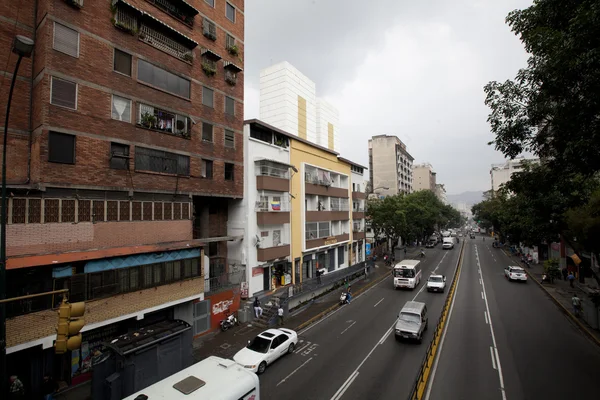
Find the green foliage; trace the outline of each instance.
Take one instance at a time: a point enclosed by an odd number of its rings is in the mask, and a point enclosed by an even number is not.
[[[549,278],[554,279],[561,279],[561,272],[559,266],[559,260],[555,259],[549,259],[544,262],[544,267],[545,271]]]
[[[528,9],[511,11],[506,20],[513,32],[519,36],[530,56],[526,68],[521,69],[513,80],[500,83],[494,81],[485,86],[486,104],[492,110],[488,118],[492,131],[496,136],[492,144],[507,157],[513,158],[526,151],[552,160],[552,169],[565,173],[589,177],[600,170],[600,130],[597,125],[600,108],[597,98],[600,87],[600,58],[598,52],[600,41],[600,8],[596,0],[565,1],[561,0],[537,0]]]
[[[461,223],[461,217],[459,212],[451,207],[442,203],[431,191],[421,191],[405,195],[388,196],[382,199],[368,200],[367,216],[376,235],[382,234],[395,243],[401,236],[404,240],[423,239],[429,236],[437,229],[441,229],[450,225],[457,226]]]
[[[600,254],[600,241],[597,239],[600,238],[600,189],[596,189],[591,195],[586,203],[578,207],[567,210],[565,217],[570,236],[573,238],[586,249],[590,250],[596,254]]]

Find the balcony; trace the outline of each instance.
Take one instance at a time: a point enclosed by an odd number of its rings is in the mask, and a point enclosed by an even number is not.
[[[334,187],[331,180],[323,177],[319,178],[316,174],[305,173],[305,194],[312,194],[324,196],[331,196],[335,197],[348,198],[348,190],[343,188]]]
[[[275,225],[288,223],[290,222],[289,201],[286,200],[275,203],[266,201],[256,201],[255,210],[257,214],[257,225]]]
[[[305,245],[306,249],[310,249],[324,246],[329,245],[333,245],[339,243],[345,242],[349,240],[349,233],[343,233],[339,235],[313,239],[309,239],[305,240]]]
[[[291,253],[289,244],[286,244],[267,248],[257,248],[257,260],[262,262],[274,260],[276,259],[288,257]]]
[[[225,77],[225,81],[231,86],[235,86],[237,82],[237,75],[238,73],[243,71],[242,68],[241,68],[233,63],[228,61],[224,61]]]
[[[264,160],[257,160],[255,171],[257,178],[256,177],[257,190],[269,190],[281,192],[289,192],[289,169],[291,165],[280,163],[276,161]]]
[[[349,211],[306,211],[306,222],[332,221],[342,221],[349,220]]]
[[[355,199],[366,199],[367,197],[366,193],[362,192],[357,192],[353,191],[352,194],[352,198]]]
[[[193,27],[194,23],[194,17],[200,12],[184,0],[145,0],[152,4],[159,9],[184,23],[185,24],[190,27]]]
[[[137,125],[139,127],[177,136],[188,139],[191,139],[191,122],[188,117],[161,109],[156,107],[141,103],[139,104]]]
[[[352,215],[352,219],[355,220],[364,219],[365,217],[365,213],[364,209],[359,209],[357,210],[353,210]]]

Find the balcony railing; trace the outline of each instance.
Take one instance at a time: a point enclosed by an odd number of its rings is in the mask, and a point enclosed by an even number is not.
[[[131,33],[136,33],[138,28],[138,22],[137,18],[133,13],[128,10],[120,7],[116,9],[116,10],[114,23],[116,27]]]
[[[191,63],[193,59],[192,50],[165,35],[147,26],[142,24],[139,36],[140,39],[156,48],[183,60]]]
[[[229,85],[234,86],[237,82],[237,73],[233,71],[229,70],[225,70],[225,80]]]
[[[268,176],[281,178],[285,179],[289,179],[289,171],[288,167],[272,165],[257,164],[257,168],[255,170],[257,176]]]
[[[330,211],[349,211],[349,206],[346,204],[342,204],[334,205],[332,204],[330,208]]]
[[[289,212],[289,201],[285,200],[282,200],[278,202],[266,201],[256,201],[255,208],[255,212]]]
[[[180,20],[188,26],[192,27],[194,23],[194,15],[185,12],[179,7],[173,4],[173,1],[169,0],[146,0],[153,4],[158,8],[169,14],[174,17]]]
[[[245,281],[245,273],[243,269],[229,273],[210,278],[205,278],[204,291],[205,296],[208,295],[217,293],[238,286]]]

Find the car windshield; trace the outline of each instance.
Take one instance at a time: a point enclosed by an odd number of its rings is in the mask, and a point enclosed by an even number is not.
[[[443,281],[442,277],[430,277],[429,280],[431,282],[443,282]]]
[[[394,270],[394,276],[397,277],[409,278],[413,278],[415,277],[415,273],[413,269],[404,269],[398,268]]]
[[[512,269],[511,272],[514,273],[523,273],[523,270],[519,269]]]
[[[401,313],[399,319],[400,321],[412,323],[420,323],[420,317],[418,314],[408,313]]]
[[[247,348],[253,351],[260,353],[267,353],[271,343],[271,340],[266,339],[259,336],[256,336],[247,346]]]

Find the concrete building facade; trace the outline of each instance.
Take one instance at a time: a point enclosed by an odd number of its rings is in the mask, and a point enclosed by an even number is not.
[[[72,386],[90,378],[89,355],[98,349],[100,343],[120,334],[160,320],[181,319],[190,324],[196,336],[213,328],[224,303],[235,304],[233,291],[213,302],[211,297],[231,288],[231,260],[227,254],[227,241],[242,239],[227,236],[228,202],[243,196],[243,106],[244,0],[215,1],[141,0],[84,1],[60,0],[24,0],[18,3],[2,0],[0,11],[6,29],[1,32],[7,77],[12,75],[17,60],[9,46],[16,33],[36,39],[33,58],[24,59],[18,73],[8,130],[8,166],[7,298],[68,288],[70,301],[88,303],[82,349],[58,356],[53,352],[58,295],[8,303],[7,349],[10,374],[18,374],[27,385],[27,398],[37,398],[40,380],[45,373]],[[0,93],[0,109],[5,112],[8,90]]]
[[[490,171],[491,185],[493,192],[497,192],[502,186],[510,180],[513,173],[521,171],[523,167],[522,164],[525,161],[534,163],[539,162],[539,159],[533,159],[517,158],[513,160],[509,160],[504,163],[496,164],[492,164]]]
[[[436,184],[435,189],[435,193],[438,199],[444,204],[448,204],[447,196],[444,184]]]
[[[339,113],[335,107],[324,100],[316,96],[316,84],[288,62],[282,62],[261,70],[260,75],[260,120],[291,134],[295,135],[302,139],[337,152],[339,148]]]
[[[413,193],[413,177],[412,166],[414,159],[407,150],[406,146],[397,136],[387,135],[380,135],[374,136],[368,141],[370,181],[372,185],[372,190],[378,195],[395,195],[399,193]]]
[[[435,193],[436,187],[436,173],[433,169],[432,165],[428,163],[418,164],[412,166],[413,180],[413,185],[412,187],[413,191],[427,190],[431,191]]]

